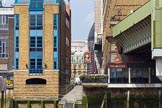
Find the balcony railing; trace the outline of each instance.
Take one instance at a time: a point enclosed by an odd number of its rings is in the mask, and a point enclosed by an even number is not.
[[[30,75],[42,75],[43,73],[43,69],[30,69],[29,72],[30,70]]]

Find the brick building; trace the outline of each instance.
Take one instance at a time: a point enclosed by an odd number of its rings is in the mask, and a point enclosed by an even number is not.
[[[117,49],[117,48],[114,42],[112,42],[112,28],[113,26],[121,21],[134,11],[146,3],[149,0],[138,0],[134,1],[120,0],[116,1],[108,0],[104,0],[103,3],[103,34],[102,40],[103,56],[102,68],[106,68],[108,62],[113,62],[115,61],[115,57],[119,56],[118,55],[115,50]],[[112,51],[110,51],[115,53],[110,53],[109,54],[110,50],[114,50]]]
[[[64,88],[66,87],[66,83],[70,81],[65,79],[70,79],[71,67],[70,63],[71,45],[70,46],[71,40],[71,12],[69,7],[65,4],[64,0],[52,0],[54,1],[48,0],[15,0],[14,9],[14,16],[15,20],[14,25],[14,42],[15,40],[14,51],[15,54],[14,59],[14,99],[19,100],[23,99],[24,100],[51,100],[58,99],[62,94],[66,92]]]
[[[11,69],[12,71],[14,56],[14,50],[12,49],[14,49],[13,45],[14,46],[14,32],[13,28],[14,24],[13,12],[14,14],[13,7],[0,7],[0,76],[2,76],[8,79],[9,80],[13,80],[13,75]]]
[[[141,6],[146,5],[149,0],[138,0],[134,1],[120,0],[116,1],[108,0],[104,0],[103,3],[104,4],[103,9],[103,13],[104,17],[103,22],[103,35],[102,39],[103,53],[103,62],[102,66],[105,70],[106,74],[107,72],[109,77],[108,79],[109,87],[114,86],[113,84],[119,84],[119,85],[115,85],[115,87],[121,87],[123,88],[127,86],[120,86],[121,83],[122,84],[130,84],[134,83],[138,84],[153,83],[162,83],[157,78],[155,74],[155,63],[152,59],[151,61],[151,56],[149,52],[145,51],[144,51],[139,54],[136,54],[137,50],[133,52],[127,53],[123,53],[122,48],[123,47],[120,41],[127,41],[121,39],[113,38],[112,29],[116,24],[118,24],[127,17],[137,11]],[[122,33],[124,31],[120,31],[122,35]],[[131,84],[130,87],[134,87]],[[145,85],[141,85],[142,88]],[[139,34],[134,35],[135,36]],[[131,34],[131,29],[130,32]]]

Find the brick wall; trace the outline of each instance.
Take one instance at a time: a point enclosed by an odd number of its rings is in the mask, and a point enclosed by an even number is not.
[[[29,73],[30,72],[20,71],[18,72],[14,72],[14,99],[17,99],[18,100],[23,98],[25,100],[35,98],[38,100],[44,99],[57,98],[59,93],[59,90],[58,87],[59,89],[58,74],[60,72],[56,71],[47,71],[43,73],[45,74],[38,76],[30,76]],[[41,78],[46,80],[46,84],[42,85],[44,84],[40,84],[34,85],[36,84],[31,85],[33,84],[26,85],[26,81],[27,79],[31,79],[32,78]]]
[[[53,69],[53,14],[58,13],[59,13],[59,9],[58,5],[44,5],[44,20],[45,18],[44,23],[44,63],[47,64],[47,69]]]
[[[20,5],[15,5],[14,8],[14,14],[19,14],[20,16],[20,24],[19,28],[20,26],[19,31],[20,31],[19,42],[20,47],[19,48],[19,69],[22,70],[26,70],[27,68],[26,69],[26,64],[29,64],[29,8],[28,10],[29,6],[30,5],[24,5],[18,6]]]

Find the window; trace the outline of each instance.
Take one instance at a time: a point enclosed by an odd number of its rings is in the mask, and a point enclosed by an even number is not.
[[[30,3],[30,7],[32,8],[36,8],[36,0],[31,0]]]
[[[3,15],[0,15],[0,25],[3,24]]]
[[[19,49],[19,37],[16,37],[16,50],[18,53]]]
[[[112,68],[110,72],[110,82],[113,83],[128,83],[128,69],[122,68]]]
[[[20,59],[16,58],[16,67],[14,68],[18,69],[19,67],[19,60]]]
[[[43,1],[41,0],[30,0],[30,8],[35,8],[36,9],[43,8]]]
[[[19,46],[19,37],[16,37],[16,48],[20,47]]]
[[[8,40],[6,39],[0,39],[0,58],[8,58]]]
[[[16,23],[16,30],[19,30],[19,15],[17,14],[15,15]]]
[[[42,37],[37,37],[37,46],[38,48],[42,48]]]
[[[30,37],[30,48],[42,48],[42,37]]]
[[[81,69],[81,65],[78,65],[78,69]]]
[[[31,26],[35,26],[36,24],[35,19],[35,15],[30,15],[30,24]]]
[[[42,59],[37,59],[37,69],[42,69]]]
[[[57,38],[58,37],[54,36],[54,51],[57,51]]]
[[[37,15],[37,25],[42,25],[42,15]]]
[[[131,68],[131,83],[148,83],[148,76],[149,78],[148,72],[148,68]]]
[[[88,66],[84,65],[84,69],[88,68],[86,67]]]
[[[56,14],[54,14],[53,19],[53,29],[56,30],[58,29],[58,23],[57,25],[58,21],[58,15]]]
[[[35,63],[36,65],[35,60],[35,59],[30,59],[30,69],[35,69]]]
[[[57,69],[57,58],[54,58],[54,69]]]
[[[8,15],[1,15],[0,18],[0,25],[8,24]]]
[[[30,29],[39,29],[37,30],[43,29],[42,23],[43,25],[42,19],[42,15],[40,13],[39,15],[37,14],[35,15],[30,15]]]
[[[37,78],[30,78],[32,79],[28,79],[26,80],[26,84],[46,84],[46,80],[45,79]]]
[[[35,47],[35,37],[30,37],[30,47]]]
[[[33,74],[38,74],[42,73],[42,58],[30,58],[30,73]]]
[[[43,1],[42,0],[38,0],[38,8],[43,8]]]

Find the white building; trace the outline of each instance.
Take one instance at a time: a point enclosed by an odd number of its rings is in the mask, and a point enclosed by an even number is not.
[[[85,40],[73,40],[71,44],[71,68],[72,76],[71,74],[72,78],[71,77],[72,81],[75,77],[78,77],[82,74],[86,74],[87,72],[87,64],[85,64],[84,57],[84,53],[88,51],[88,42]]]

